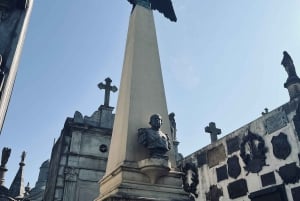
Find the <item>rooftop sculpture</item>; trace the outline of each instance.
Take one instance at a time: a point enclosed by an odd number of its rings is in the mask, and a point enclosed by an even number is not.
[[[136,5],[137,4],[147,8],[149,8],[153,10],[157,10],[161,13],[167,18],[176,23],[177,19],[171,0],[128,0],[132,5],[133,3],[133,10]]]

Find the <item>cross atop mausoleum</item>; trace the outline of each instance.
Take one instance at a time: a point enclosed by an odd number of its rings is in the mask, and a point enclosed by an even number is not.
[[[211,139],[211,143],[215,142],[216,140],[217,142],[218,137],[217,139],[217,135],[221,134],[221,129],[217,128],[216,129],[216,125],[215,122],[210,122],[208,127],[207,125],[205,128],[205,132],[210,133]]]
[[[101,82],[101,83],[98,84],[99,89],[103,89],[105,90],[104,105],[106,107],[110,107],[109,104],[110,95],[110,91],[115,92],[119,89],[115,86],[111,86],[111,83],[112,81],[109,77],[105,79],[105,84]]]

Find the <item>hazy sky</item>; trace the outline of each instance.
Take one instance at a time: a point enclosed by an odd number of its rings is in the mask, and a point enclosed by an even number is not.
[[[300,0],[253,0],[249,1],[231,0],[224,1],[208,0],[172,0],[179,21],[174,24],[155,11],[156,27],[163,74],[169,112],[175,112],[178,131],[179,151],[186,156],[210,143],[210,137],[203,129],[212,121],[216,122],[217,127],[222,129],[222,136],[226,135],[259,117],[264,108],[274,109],[290,100],[287,91],[283,86],[288,75],[280,64],[283,50],[287,50],[293,58],[296,68],[300,74]],[[35,0],[33,11],[14,89],[0,141],[0,148],[7,147],[13,148],[8,165],[6,186],[10,186],[11,182],[17,171],[21,153],[24,149],[27,153],[25,172],[25,182],[29,181],[32,188],[37,180],[40,164],[50,157],[54,138],[58,138],[67,117],[73,117],[75,110],[89,116],[103,103],[104,93],[98,89],[97,84],[109,76],[115,85],[119,86],[131,5],[125,0]],[[116,106],[117,92],[111,96],[111,105]]]

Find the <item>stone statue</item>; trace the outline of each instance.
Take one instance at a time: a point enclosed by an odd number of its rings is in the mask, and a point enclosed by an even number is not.
[[[284,67],[288,74],[288,76],[289,78],[294,76],[298,76],[296,74],[295,67],[293,63],[293,61],[290,55],[285,51],[283,53],[284,56],[281,63]]]
[[[150,120],[149,124],[151,125],[151,128],[142,128],[138,129],[138,142],[146,147],[150,152],[150,158],[159,158],[168,159],[168,156],[165,154],[170,150],[171,146],[170,141],[168,135],[164,133],[160,130],[160,128],[162,124],[162,119],[160,115],[158,114],[153,114],[150,118]]]
[[[5,167],[7,163],[11,153],[11,149],[6,147],[5,146],[2,150],[1,164],[0,167],[6,168]]]
[[[133,3],[133,10],[136,4],[138,4],[143,6],[144,7],[150,8],[153,10],[157,10],[161,13],[167,18],[176,23],[177,19],[171,0],[128,0],[132,5]]]
[[[175,113],[174,114],[173,112],[169,114],[169,118],[171,130],[171,132],[173,140],[176,140],[176,133],[177,129],[176,128]]]

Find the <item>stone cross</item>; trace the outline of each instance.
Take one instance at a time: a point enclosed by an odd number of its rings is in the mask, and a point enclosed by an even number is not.
[[[210,133],[211,139],[211,143],[216,142],[218,138],[217,139],[217,135],[221,134],[221,129],[217,128],[216,129],[216,124],[214,122],[210,122],[209,125],[210,126],[205,127],[205,132]]]
[[[98,86],[100,89],[104,89],[105,90],[104,105],[105,107],[109,107],[110,91],[115,92],[119,89],[115,86],[111,86],[111,83],[112,81],[109,77],[105,79],[106,84],[102,83],[102,82],[98,84]]]

